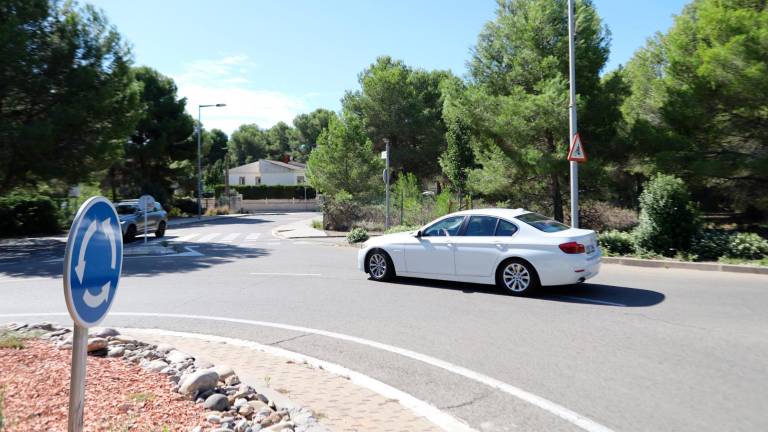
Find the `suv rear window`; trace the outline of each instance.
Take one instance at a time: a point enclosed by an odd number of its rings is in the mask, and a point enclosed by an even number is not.
[[[569,229],[570,227],[566,225],[542,215],[535,213],[526,213],[515,218],[539,230],[547,233],[563,231]]]

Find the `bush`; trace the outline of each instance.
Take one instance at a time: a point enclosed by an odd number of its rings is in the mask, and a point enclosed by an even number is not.
[[[598,234],[598,242],[604,253],[609,256],[616,255],[625,255],[632,254],[635,250],[635,239],[631,233],[614,230],[609,231]]]
[[[599,232],[612,230],[627,231],[635,227],[638,223],[638,214],[633,210],[611,205],[610,203],[599,201],[585,201],[580,207],[580,226],[584,228],[591,229]]]
[[[358,243],[366,241],[369,237],[368,232],[363,228],[356,228],[349,232],[346,238],[350,244]]]
[[[700,231],[701,222],[697,211],[691,201],[689,193],[683,181],[673,176],[659,174],[648,182],[640,198],[641,211],[639,225],[636,231],[637,247],[641,250],[660,254],[666,256],[673,256],[682,251],[689,251],[694,236]]]
[[[408,225],[398,225],[391,227],[385,231],[385,234],[389,234],[403,232],[408,232],[417,230],[421,227],[420,226]]]
[[[60,221],[62,216],[57,205],[50,197],[37,194],[14,193],[4,197],[0,197],[0,236],[19,235],[51,234],[61,231]]]
[[[176,208],[182,213],[190,215],[197,215],[198,208],[196,199],[188,198],[176,198],[172,201],[171,205]]]
[[[235,185],[230,187],[230,191],[235,191],[242,195],[243,199],[249,200],[256,199],[304,199],[305,195],[305,188],[307,200],[316,198],[316,191],[312,187],[301,185]],[[224,195],[225,185],[218,185],[214,188],[216,196]]]
[[[725,257],[735,259],[745,259],[756,260],[768,255],[768,241],[767,241],[755,233],[737,233],[731,237]]]
[[[219,207],[215,207],[206,209],[205,215],[208,216],[226,215],[230,214],[230,210],[228,206],[217,206]]]
[[[694,238],[690,252],[700,260],[716,260],[725,255],[728,251],[732,235],[722,230],[714,229],[705,229]]]
[[[351,228],[352,224],[360,219],[361,208],[359,204],[355,202],[352,196],[345,192],[341,192],[332,197],[325,198],[322,204],[323,216],[323,224],[326,229],[340,231],[344,231]]]

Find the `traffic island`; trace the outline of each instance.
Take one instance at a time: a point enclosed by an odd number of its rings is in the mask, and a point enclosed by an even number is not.
[[[262,391],[242,382],[232,369],[223,365],[218,366],[178,350],[167,344],[150,344],[122,335],[114,329],[100,329],[89,335],[83,431],[125,430],[180,431],[234,431],[327,432],[310,409],[291,402],[286,398],[277,402]],[[6,432],[49,431],[64,431],[67,427],[67,407],[72,340],[72,330],[48,323],[34,324],[11,324],[0,328],[0,392],[3,396],[1,416]]]

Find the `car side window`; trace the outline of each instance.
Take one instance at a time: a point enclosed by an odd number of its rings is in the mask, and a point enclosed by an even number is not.
[[[456,216],[444,219],[430,226],[423,231],[422,236],[429,237],[445,236],[447,232],[451,236],[457,235],[465,217],[463,216]]]
[[[499,219],[499,222],[496,228],[495,236],[511,236],[515,234],[518,230],[517,226],[503,219]]]
[[[154,210],[157,211],[161,211],[163,210],[161,204],[157,202],[155,202],[155,206]]]
[[[493,236],[495,231],[498,218],[487,216],[471,216],[464,231],[463,236]]]

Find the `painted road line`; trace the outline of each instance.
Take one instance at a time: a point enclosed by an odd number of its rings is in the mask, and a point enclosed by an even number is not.
[[[193,233],[189,234],[171,239],[171,241],[187,242],[200,235],[198,234],[200,233]]]
[[[274,328],[302,333],[309,333],[354,343],[392,353],[433,366],[478,382],[508,394],[550,413],[588,432],[613,432],[611,429],[552,401],[486,375],[434,357],[406,349],[354,336],[317,329],[286,324],[225,317],[205,316],[186,314],[119,312],[112,312],[111,316],[166,318],[194,320],[198,322],[202,320],[250,325]],[[0,318],[68,315],[64,313],[33,313],[25,314],[16,313],[12,314],[0,314]]]
[[[208,342],[218,342],[251,349],[287,359],[299,364],[307,363],[311,366],[348,379],[358,386],[366,388],[387,398],[397,400],[401,405],[415,414],[419,417],[423,417],[444,430],[455,432],[476,432],[475,430],[460,420],[430,404],[407,393],[359,372],[344,367],[340,365],[280,348],[261,344],[251,341],[204,334],[172,331],[156,329],[124,328],[117,328],[121,333],[139,336],[143,334],[178,337],[201,340]]]
[[[291,273],[269,272],[251,272],[250,275],[263,276],[322,276],[322,274],[316,273]]]
[[[241,233],[231,233],[229,234],[228,234],[221,239],[220,238],[219,242],[224,243],[229,243],[234,241]]]
[[[196,242],[201,243],[209,242],[220,235],[220,233],[210,233],[204,235],[198,239],[197,238]]]
[[[251,233],[246,236],[245,241],[257,241],[261,235],[261,233]]]
[[[599,304],[615,306],[626,307],[628,306],[624,304],[605,301],[587,298],[572,296],[558,296],[565,299],[575,300],[578,301],[582,301]]]

